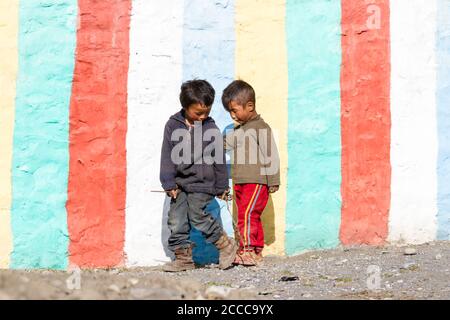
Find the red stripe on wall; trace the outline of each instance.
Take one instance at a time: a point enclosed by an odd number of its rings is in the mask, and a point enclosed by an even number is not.
[[[79,28],[77,34],[76,58],[70,112],[70,160],[67,210],[68,218],[70,264],[82,267],[108,267],[122,265],[124,256],[126,183],[126,143],[127,121],[127,83],[129,56],[129,35],[131,0],[79,0]]]
[[[342,219],[340,233],[340,238],[343,244],[381,244],[385,241],[388,231],[388,216],[390,201],[390,124],[390,45],[389,0],[362,1],[342,0],[342,53],[341,88],[342,176]]]

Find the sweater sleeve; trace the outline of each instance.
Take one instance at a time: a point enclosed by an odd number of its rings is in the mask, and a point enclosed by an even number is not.
[[[264,165],[261,169],[262,170],[261,174],[265,174],[267,178],[267,184],[269,187],[274,186],[280,186],[280,160],[278,151],[275,140],[271,128],[267,126],[265,129],[267,134],[262,134],[259,138],[258,144],[260,149],[261,155],[263,157]]]
[[[175,178],[176,174],[176,168],[175,164],[171,161],[171,154],[173,146],[171,141],[171,137],[172,131],[169,125],[167,123],[164,130],[164,134],[163,141],[161,150],[160,171],[160,180],[163,190],[171,190],[176,188]]]
[[[225,151],[229,151],[233,150],[234,146],[234,141],[235,137],[234,134],[235,130],[233,129],[226,129],[223,135],[223,143]]]

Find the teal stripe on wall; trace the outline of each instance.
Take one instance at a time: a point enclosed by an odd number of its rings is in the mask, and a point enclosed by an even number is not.
[[[68,157],[68,117],[74,62],[74,53],[76,40],[77,0],[54,0],[50,1],[20,1],[19,51],[19,72],[17,82],[17,89],[12,173],[13,179],[12,224],[14,248],[11,259],[11,268],[42,268],[63,269],[67,267],[67,253],[68,243],[67,216],[65,206],[67,197]]]
[[[321,0],[309,1],[287,0],[286,9],[286,24],[287,34],[289,91],[288,96],[288,155],[289,161],[286,224],[286,254],[294,254],[308,249],[333,247],[339,244],[338,236],[341,217],[341,198],[340,194],[341,178],[340,102],[341,27],[341,8],[340,1]]]

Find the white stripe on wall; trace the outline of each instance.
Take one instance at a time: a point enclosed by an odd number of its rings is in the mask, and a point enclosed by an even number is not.
[[[125,251],[127,258],[127,266],[136,266],[157,265],[169,260],[163,245],[167,244],[168,232],[163,213],[166,196],[162,193],[150,193],[154,189],[161,189],[159,178],[160,151],[164,126],[170,115],[178,111],[180,107],[178,97],[182,76],[182,41],[183,1],[175,0],[154,1],[142,0],[134,0],[132,14],[130,36],[130,64],[128,90],[128,123],[127,146],[127,194]]]
[[[437,227],[436,223],[437,205],[437,142],[436,93],[436,75],[435,40],[437,7],[435,1],[415,0],[397,0],[391,2],[391,114],[392,118],[391,145],[392,180],[391,207],[389,222],[389,240],[396,242],[421,243],[435,239]]]

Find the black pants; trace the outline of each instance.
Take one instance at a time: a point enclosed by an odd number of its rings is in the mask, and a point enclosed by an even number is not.
[[[205,209],[208,204],[214,197],[210,195],[202,193],[187,193],[181,190],[176,199],[171,199],[170,209],[168,213],[168,224],[171,234],[168,240],[168,247],[172,252],[179,248],[185,248],[191,245],[189,238],[191,227],[191,225],[203,233],[207,242],[212,243],[216,242],[221,236],[223,229],[219,221],[210,214],[205,211]]]

